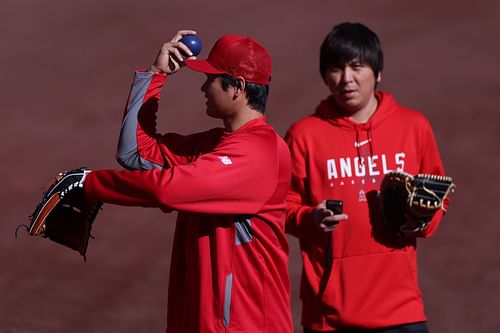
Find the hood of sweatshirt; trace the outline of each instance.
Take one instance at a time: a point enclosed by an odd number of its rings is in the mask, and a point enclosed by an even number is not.
[[[396,110],[397,106],[395,99],[391,94],[385,92],[377,91],[375,94],[378,104],[377,110],[374,113],[366,123],[357,123],[353,121],[341,110],[336,107],[334,101],[333,96],[330,96],[321,102],[316,109],[315,114],[321,118],[327,120],[336,126],[354,130],[359,129],[375,128],[380,124]]]
[[[362,157],[360,155],[359,147],[365,143],[369,143],[370,155],[373,155],[374,140],[377,140],[373,136],[373,130],[374,130],[397,109],[397,104],[394,98],[391,94],[384,92],[378,91],[374,94],[378,102],[378,106],[376,110],[366,123],[358,123],[350,119],[348,115],[336,106],[332,95],[320,102],[315,112],[316,116],[329,122],[335,126],[345,129],[347,131],[352,131],[354,136],[355,142],[358,152],[358,157]]]

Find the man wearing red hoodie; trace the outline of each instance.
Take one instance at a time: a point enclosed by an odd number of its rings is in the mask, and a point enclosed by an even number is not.
[[[182,30],[163,45],[153,65],[146,71],[136,71],[124,115],[116,159],[128,170],[102,170],[89,172],[84,179],[84,190],[90,198],[107,203],[161,208],[165,212],[178,211],[172,254],[167,315],[167,332],[292,332],[292,324],[289,300],[288,245],[284,232],[286,194],[290,184],[290,157],[286,144],[266,121],[264,114],[272,69],[270,54],[261,44],[249,37],[234,35],[222,36],[215,44],[206,60],[196,60],[189,49],[180,41],[182,37],[196,31]],[[167,79],[184,67],[207,74],[201,89],[206,99],[206,113],[210,116],[222,120],[224,127],[185,136],[173,133],[157,134],[155,119],[161,91]]]
[[[357,23],[343,23],[334,27],[324,40],[320,50],[320,73],[331,94],[319,104],[313,114],[291,125],[286,137],[292,155],[292,184],[287,197],[287,232],[299,238],[303,264],[300,295],[303,303],[302,324],[306,332],[428,332],[421,292],[417,283],[416,243],[417,237],[429,237],[436,231],[443,216],[443,210],[435,214],[425,230],[401,235],[384,225],[380,211],[378,195],[383,175],[392,170],[401,170],[412,174],[425,173],[443,175],[444,171],[440,156],[430,124],[422,114],[398,104],[391,94],[375,90],[383,68],[383,52],[377,35],[364,25]],[[343,214],[335,214],[324,206],[327,199],[342,200],[344,209]]]

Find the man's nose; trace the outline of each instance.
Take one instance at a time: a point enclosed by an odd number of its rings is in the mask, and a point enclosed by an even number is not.
[[[353,70],[349,67],[347,66],[343,69],[342,74],[342,80],[345,82],[349,82],[353,80]]]

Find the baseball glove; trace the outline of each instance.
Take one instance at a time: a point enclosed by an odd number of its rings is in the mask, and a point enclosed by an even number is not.
[[[30,218],[30,226],[25,225],[30,236],[41,236],[68,247],[79,252],[86,259],[86,254],[88,241],[91,236],[91,231],[92,225],[103,203],[89,200],[86,196],[83,187],[84,181],[87,175],[90,171],[84,167],[60,173],[52,182],[43,194],[41,199]]]
[[[420,174],[413,176],[407,173],[400,171],[392,171],[385,175],[380,188],[380,200],[383,218],[386,224],[392,228],[405,235],[425,230],[429,222],[435,213],[440,209],[444,209],[443,205],[444,201],[449,194],[454,191],[455,185],[451,177],[426,174]]]

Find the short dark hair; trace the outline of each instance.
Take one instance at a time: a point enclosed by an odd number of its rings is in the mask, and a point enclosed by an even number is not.
[[[380,41],[377,35],[365,25],[358,23],[344,22],[333,27],[322,43],[320,50],[320,74],[324,80],[328,68],[332,66],[337,67],[342,67],[347,63],[355,59],[359,60],[361,63],[369,65],[377,78],[383,67],[383,53]]]
[[[253,109],[262,113],[264,113],[269,92],[269,85],[264,85],[253,83],[246,81],[245,92],[246,96],[248,100],[248,105]],[[221,74],[220,77],[221,77],[222,87],[225,91],[231,86],[241,89],[240,85],[240,81],[236,78],[226,74]]]

